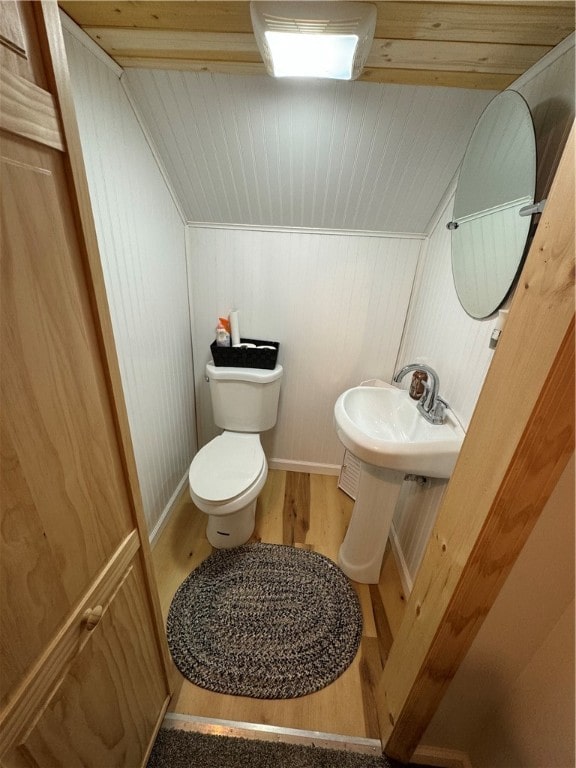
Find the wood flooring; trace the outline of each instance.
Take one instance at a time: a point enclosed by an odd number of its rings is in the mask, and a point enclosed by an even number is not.
[[[379,585],[364,585],[353,583],[362,606],[364,625],[360,649],[353,663],[340,678],[316,693],[290,700],[262,700],[214,693],[193,685],[175,671],[180,689],[171,702],[169,710],[181,714],[367,738],[379,738],[375,698],[376,683],[405,609],[405,599],[393,556],[388,548]],[[350,518],[353,502],[337,485],[337,477],[270,470],[266,484],[258,499],[254,540],[302,547],[316,551],[335,560]],[[181,496],[171,517],[153,549],[153,556],[159,588],[162,611],[165,618],[176,589],[191,571],[212,552],[212,548],[205,537],[206,516],[195,508],[186,489]]]

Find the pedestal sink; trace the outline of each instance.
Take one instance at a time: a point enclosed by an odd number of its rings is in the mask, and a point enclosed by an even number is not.
[[[334,416],[337,435],[345,447],[362,462],[357,496],[348,530],[339,552],[338,561],[343,571],[351,578],[362,583],[378,583],[383,556],[396,504],[405,475],[410,474],[441,478],[450,478],[465,434],[451,410],[447,408],[445,424],[431,424],[418,412],[415,401],[410,398],[407,391],[382,382],[376,386],[360,386],[345,391],[335,403]]]

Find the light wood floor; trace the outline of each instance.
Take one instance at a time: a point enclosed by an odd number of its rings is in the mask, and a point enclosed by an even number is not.
[[[353,663],[343,675],[324,689],[308,696],[287,700],[263,700],[218,694],[195,686],[174,672],[181,686],[171,703],[170,711],[188,715],[331,733],[357,737],[378,738],[374,692],[381,669],[404,611],[405,600],[393,556],[387,549],[379,586],[354,584],[362,606],[364,625],[360,649]],[[271,543],[288,544],[314,550],[335,560],[350,518],[353,501],[337,487],[337,477],[270,470],[266,484],[258,500],[254,539]],[[206,516],[195,508],[186,489],[182,495],[170,520],[154,547],[153,556],[159,588],[162,611],[165,618],[176,589],[191,571],[211,553],[212,549],[205,536]]]

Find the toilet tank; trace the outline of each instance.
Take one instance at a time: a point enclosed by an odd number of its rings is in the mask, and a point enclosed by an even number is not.
[[[231,431],[258,433],[272,428],[276,423],[281,379],[283,374],[283,367],[278,365],[272,370],[248,368],[222,367],[207,363],[206,372],[209,382],[213,414],[216,425],[223,429]]]

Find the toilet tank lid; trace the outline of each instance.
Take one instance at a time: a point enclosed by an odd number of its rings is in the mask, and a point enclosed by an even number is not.
[[[267,383],[275,381],[282,377],[283,373],[283,369],[280,364],[276,364],[275,368],[270,370],[265,369],[234,367],[216,366],[211,362],[206,365],[206,374],[209,379],[220,380],[229,380],[244,381],[260,383]]]

